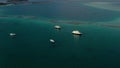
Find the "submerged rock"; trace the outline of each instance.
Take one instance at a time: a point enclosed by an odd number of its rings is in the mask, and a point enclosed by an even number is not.
[[[102,24],[99,26],[104,26],[114,28],[120,28],[120,25],[115,24],[117,25],[113,24]]]

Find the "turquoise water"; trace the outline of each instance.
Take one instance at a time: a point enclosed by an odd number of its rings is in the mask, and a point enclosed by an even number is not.
[[[82,3],[75,2],[71,3],[61,2],[55,2],[53,3],[32,5],[26,4],[28,5],[24,5],[4,6],[0,7],[0,68],[120,68],[120,64],[119,66],[120,60],[120,29],[119,25],[120,19],[119,20],[120,15],[120,11],[113,11],[86,6]],[[72,30],[76,30],[76,29],[82,32],[84,34],[81,36],[76,36],[71,34]],[[14,38],[9,37],[9,32],[14,32],[18,35]],[[56,30],[54,29],[54,25],[59,25],[63,28],[60,30]],[[56,43],[52,45],[49,41],[50,37],[51,38],[55,39]],[[118,25],[118,27],[108,26],[106,26],[110,24],[114,25]],[[79,22],[85,22],[85,24],[79,24]],[[73,23],[77,21],[77,26]],[[68,22],[74,22],[72,23],[68,24],[70,23]]]

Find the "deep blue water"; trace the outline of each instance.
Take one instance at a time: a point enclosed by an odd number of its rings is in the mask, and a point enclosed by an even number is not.
[[[96,8],[83,5],[83,3],[75,2],[52,2],[54,3],[42,4],[33,4],[35,5],[27,4],[22,5],[4,6],[0,7],[0,68],[120,68],[120,37],[120,26],[119,22],[120,12],[118,11],[111,11],[109,10]],[[82,32],[83,34],[82,36],[78,36],[74,35],[71,34],[72,30],[76,30],[76,29]],[[9,35],[10,32],[14,32],[18,35],[14,38],[11,38]],[[59,25],[63,28],[60,30],[56,30],[54,29],[54,25]],[[53,38],[56,42],[55,44],[51,44],[49,41],[50,38]],[[78,22],[87,22],[87,24],[82,24]],[[77,26],[73,23],[77,21]],[[72,23],[68,23],[72,21]],[[117,22],[117,24],[113,24]],[[118,19],[118,21],[115,20]],[[90,24],[93,23],[95,24]]]

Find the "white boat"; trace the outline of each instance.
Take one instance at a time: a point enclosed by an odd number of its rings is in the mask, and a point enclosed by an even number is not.
[[[75,31],[72,31],[72,34],[79,35],[83,34],[77,30],[73,30]]]
[[[12,36],[16,36],[16,33],[11,33],[8,35]]]
[[[54,43],[56,42],[52,39],[50,39],[51,44],[52,43]]]
[[[55,25],[57,26],[54,26],[55,29],[61,29],[61,26]]]

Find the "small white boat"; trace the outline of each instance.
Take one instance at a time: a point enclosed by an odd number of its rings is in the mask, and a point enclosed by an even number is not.
[[[52,39],[50,39],[51,44],[52,43],[54,43],[56,42]]]
[[[79,35],[83,34],[77,30],[73,30],[75,31],[72,31],[72,34]]]
[[[16,36],[16,33],[11,33],[8,35],[12,36]]]
[[[54,26],[55,29],[61,29],[61,26],[55,25],[57,26]]]

